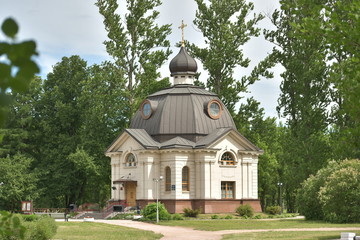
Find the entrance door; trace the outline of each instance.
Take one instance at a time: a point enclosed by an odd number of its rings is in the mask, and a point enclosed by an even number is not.
[[[126,185],[126,200],[128,205],[131,206],[136,206],[136,183],[134,182],[127,182]]]

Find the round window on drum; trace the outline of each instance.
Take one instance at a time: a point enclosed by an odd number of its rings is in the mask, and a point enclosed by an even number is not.
[[[222,113],[222,108],[221,103],[217,100],[213,100],[208,103],[207,108],[208,115],[213,119],[219,119]]]
[[[153,111],[152,108],[151,104],[149,100],[145,100],[141,105],[140,109],[141,113],[143,119],[149,119],[151,116]]]

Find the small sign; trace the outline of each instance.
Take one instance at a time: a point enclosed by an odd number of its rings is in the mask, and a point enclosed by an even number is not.
[[[24,212],[32,212],[32,201],[22,201],[21,204],[21,211]]]

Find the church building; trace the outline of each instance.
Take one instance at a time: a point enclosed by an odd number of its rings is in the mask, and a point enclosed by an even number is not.
[[[111,157],[111,167],[112,189],[110,202],[121,205],[145,207],[148,203],[155,202],[157,198],[164,204],[170,213],[182,213],[184,208],[196,209],[201,207],[203,213],[227,213],[234,212],[237,207],[243,204],[250,204],[257,211],[261,211],[260,203],[258,197],[258,157],[263,151],[253,144],[238,132],[231,115],[217,95],[193,84],[197,68],[197,63],[187,52],[183,44],[177,56],[171,60],[169,67],[173,81],[173,86],[149,95],[142,103],[131,121],[130,127],[124,130],[114,141],[106,151],[106,156]]]

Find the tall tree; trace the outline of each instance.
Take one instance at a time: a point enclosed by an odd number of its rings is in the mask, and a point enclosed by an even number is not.
[[[104,42],[107,52],[114,60],[119,72],[126,83],[126,91],[124,97],[126,97],[129,106],[125,114],[128,121],[139,105],[141,100],[153,91],[153,84],[157,85],[156,81],[161,76],[158,70],[164,63],[172,52],[169,50],[170,42],[165,38],[171,33],[170,25],[159,26],[155,21],[160,13],[154,9],[161,4],[161,0],[126,0],[126,15],[123,17],[116,12],[119,6],[116,0],[98,0],[95,6],[98,6],[100,14],[104,17],[104,22],[105,28],[108,33],[109,40]],[[168,78],[164,78],[161,85],[169,85]]]
[[[248,86],[259,80],[259,76],[272,77],[272,74],[266,70],[272,66],[272,62],[267,58],[259,63],[257,67],[254,68],[249,76],[238,77],[234,76],[234,71],[240,67],[248,67],[250,62],[249,58],[245,57],[242,49],[243,45],[249,41],[251,37],[256,37],[260,35],[260,30],[256,25],[265,17],[260,14],[254,14],[252,18],[248,17],[254,8],[253,2],[248,3],[244,0],[227,0],[223,1],[213,0],[208,1],[200,0],[195,0],[197,4],[196,18],[194,21],[195,26],[201,31],[205,40],[206,47],[201,48],[193,44],[188,46],[191,53],[202,62],[204,69],[208,71],[209,75],[205,86],[218,95],[234,117],[235,115],[235,105],[241,97],[239,93],[246,93]]]
[[[327,49],[326,59],[330,66],[330,72],[328,78],[334,88],[335,92],[332,99],[334,102],[332,115],[334,121],[332,139],[335,140],[333,146],[335,150],[334,158],[338,159],[351,158],[360,158],[360,117],[359,103],[360,87],[359,83],[360,73],[360,36],[359,38],[360,25],[359,12],[360,4],[359,0],[350,1],[332,0],[321,0],[316,6],[312,8],[312,14],[321,16],[317,19],[309,18],[304,19],[303,23],[294,23],[293,25],[302,32],[303,37],[311,39],[313,38],[324,39]],[[299,4],[308,5],[312,1],[305,0],[301,0]]]
[[[293,23],[301,24],[303,20],[310,17],[316,19],[320,19],[320,15],[312,15],[312,8],[317,4],[305,5],[298,4],[298,1],[287,0],[283,0],[281,10],[276,10],[272,16],[272,21],[278,30],[270,31],[265,31],[265,35],[268,40],[277,46],[273,50],[272,55],[286,70],[280,75],[283,79],[280,87],[281,91],[280,97],[278,101],[278,112],[287,119],[287,124],[290,130],[286,132],[286,139],[284,142],[284,155],[281,163],[283,166],[283,178],[282,180],[285,184],[286,194],[289,211],[295,211],[295,197],[296,191],[302,181],[325,165],[329,157],[329,144],[326,135],[328,123],[327,109],[330,104],[330,99],[331,93],[330,84],[327,80],[327,68],[325,60],[325,53],[326,47],[323,38],[305,38],[301,37],[301,33],[293,26]],[[296,8],[296,15],[294,12]]]
[[[43,199],[42,206],[49,206],[64,207],[76,200],[74,192],[68,191],[72,188],[71,175],[71,165],[68,158],[69,155],[75,152],[77,147],[80,142],[80,131],[83,119],[83,114],[84,107],[79,100],[84,87],[83,82],[88,76],[86,66],[86,62],[77,56],[63,57],[62,61],[54,66],[53,72],[48,74],[47,78],[44,82],[44,95],[40,102],[41,106],[40,112],[43,136],[39,143],[41,147],[41,159],[38,159],[38,167],[42,169],[45,174],[42,183],[41,187],[45,189]]]
[[[259,196],[262,209],[265,212],[266,207],[278,204],[277,191],[277,183],[279,180],[279,164],[278,160],[282,153],[282,147],[280,144],[280,135],[281,128],[277,127],[276,118],[265,118],[264,109],[260,107],[260,103],[252,98],[248,98],[246,103],[241,104],[238,113],[234,119],[237,127],[240,132],[253,143],[265,152],[259,156]]]
[[[42,79],[39,77],[35,77],[29,84],[28,90],[23,93],[12,92],[13,101],[9,107],[9,112],[3,129],[0,129],[0,135],[3,135],[3,140],[0,146],[0,157],[5,157],[8,155],[12,156],[19,152],[24,155],[35,158],[38,154],[37,139],[40,133],[39,128],[39,114],[37,108],[37,104],[40,100],[42,95]]]

